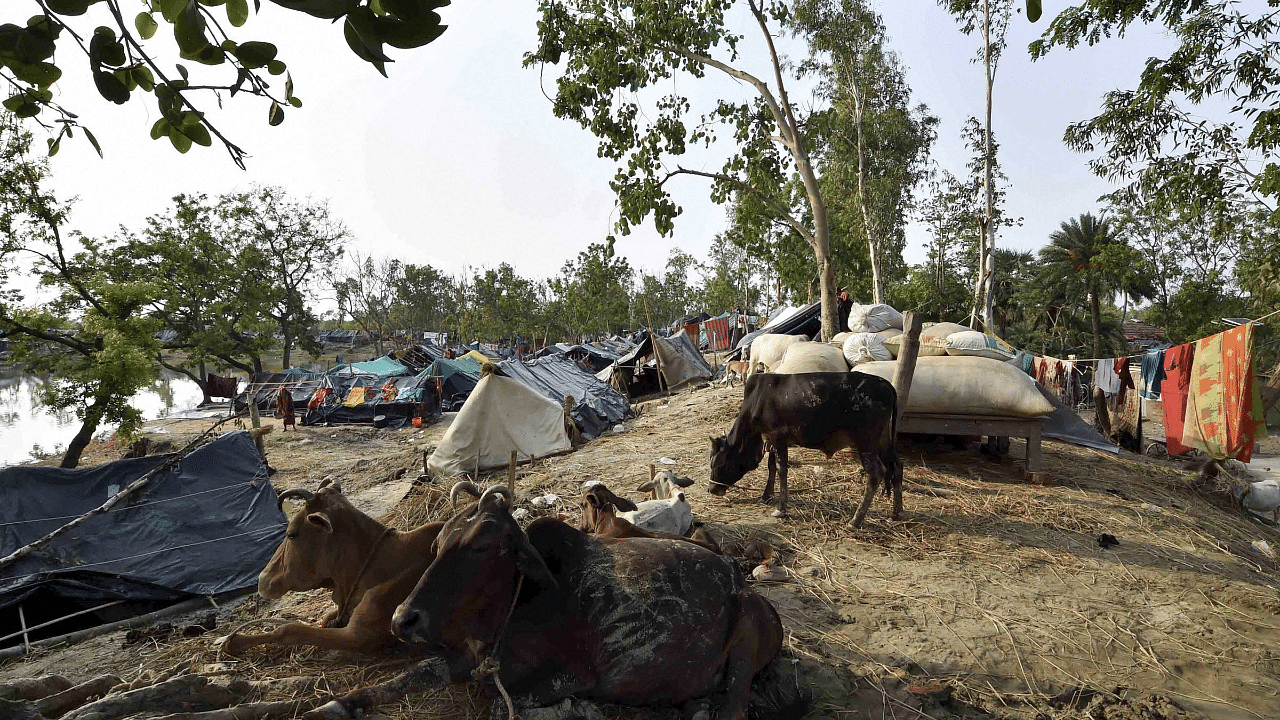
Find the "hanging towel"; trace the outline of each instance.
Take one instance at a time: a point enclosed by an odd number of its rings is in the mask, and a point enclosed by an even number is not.
[[[1161,398],[1167,450],[1170,455],[1179,456],[1188,453],[1192,448],[1182,443],[1188,389],[1195,350],[1195,343],[1188,343],[1166,350],[1164,362],[1165,378],[1162,384]]]
[[[1257,429],[1260,424],[1266,433],[1262,416],[1261,387],[1253,371],[1253,323],[1246,324],[1197,341],[1191,375],[1182,443],[1201,450],[1216,459],[1234,458],[1246,463],[1250,461]]]
[[[1094,384],[1096,388],[1100,388],[1106,395],[1111,396],[1118,394],[1121,389],[1121,380],[1115,368],[1115,359],[1105,359],[1097,361],[1095,370]]]
[[[364,404],[366,395],[367,388],[360,386],[353,386],[350,390],[347,396],[341,404],[344,408],[354,408]]]
[[[1141,398],[1158,400],[1161,396],[1162,383],[1165,377],[1164,366],[1165,350],[1154,350],[1143,354],[1141,361],[1141,372],[1142,385],[1140,392]]]

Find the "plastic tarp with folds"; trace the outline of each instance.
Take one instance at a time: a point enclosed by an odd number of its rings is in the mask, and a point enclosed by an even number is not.
[[[178,600],[194,595],[211,595],[255,586],[259,574],[285,535],[286,521],[260,455],[246,432],[232,432],[194,451],[171,468],[161,472],[134,496],[47,543],[42,549],[0,570],[0,609],[22,601],[38,590],[73,600]],[[76,469],[19,466],[0,468],[0,555],[6,555],[104,503],[114,494],[170,457],[165,454]]]
[[[505,361],[499,365],[500,371],[558,403],[562,403],[565,395],[573,395],[576,404],[571,413],[586,438],[593,438],[608,430],[613,424],[624,419],[630,407],[628,399],[610,385],[585,371],[575,362],[562,354],[523,362],[512,360]]]
[[[712,379],[713,372],[710,366],[702,356],[685,331],[681,330],[669,338],[655,338],[655,345],[662,364],[661,370],[669,388],[676,388],[692,381]]]
[[[481,366],[475,359],[466,356],[455,359],[438,359],[425,372],[425,376],[433,380],[440,378],[443,410],[450,411],[460,407],[475,387],[480,378]]]
[[[507,466],[512,450],[519,459],[540,458],[572,448],[565,429],[562,406],[535,390],[510,377],[493,374],[482,378],[428,460],[428,469],[435,475],[454,476],[471,472],[478,463],[481,470]]]
[[[385,356],[368,361],[353,363],[349,366],[356,371],[382,377],[412,375],[414,371],[408,366],[394,359]]]

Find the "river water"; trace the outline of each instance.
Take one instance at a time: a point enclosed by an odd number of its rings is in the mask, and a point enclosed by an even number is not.
[[[34,450],[60,453],[80,429],[80,420],[71,412],[55,412],[40,405],[37,394],[43,382],[40,378],[9,369],[0,369],[0,467],[30,461]],[[186,377],[174,375],[160,378],[133,397],[130,404],[142,411],[144,418],[148,420],[167,416],[194,408],[203,399],[198,386]],[[115,426],[99,426],[96,436],[111,433]]]

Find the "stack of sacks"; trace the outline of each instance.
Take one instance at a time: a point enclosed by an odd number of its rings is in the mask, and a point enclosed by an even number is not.
[[[1016,351],[1001,339],[973,330],[966,330],[952,333],[945,338],[946,354],[954,356],[972,356],[988,358],[1007,362],[1016,356]]]
[[[865,332],[849,333],[842,345],[842,351],[845,359],[851,367],[863,362],[892,360],[893,356],[884,344],[886,338],[879,333]]]
[[[846,361],[851,366],[863,362],[890,360],[895,356],[885,345],[886,341],[902,332],[903,315],[887,304],[876,304],[866,305],[854,304],[850,310],[848,321],[849,333],[839,333],[830,343],[841,349]]]
[[[837,347],[843,347],[844,340],[854,333],[846,332],[837,333],[828,343]]]
[[[821,372],[847,372],[849,368],[840,349],[826,343],[816,342],[800,342],[788,346],[781,361],[771,371],[780,374],[791,374]]]
[[[905,411],[911,412],[966,415],[1037,416],[1053,412],[1053,406],[1040,392],[1034,380],[1019,369],[1003,362],[996,362],[984,357],[968,356],[947,357],[934,355],[918,358]],[[897,367],[897,362],[870,362],[857,365],[852,371],[872,374],[892,381]]]

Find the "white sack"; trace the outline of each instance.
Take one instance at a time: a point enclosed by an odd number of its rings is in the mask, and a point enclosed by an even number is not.
[[[816,342],[807,342],[789,345],[782,360],[771,372],[782,374],[791,374],[821,372],[847,372],[849,367],[844,358],[842,350],[826,343]]]
[[[938,323],[926,324],[919,337],[920,346],[919,357],[939,356],[947,355],[946,338],[953,333],[971,330],[970,328],[955,323],[944,322]],[[906,333],[893,337],[883,342],[895,358],[899,355],[901,342]]]
[[[772,371],[781,361],[788,347],[796,343],[808,342],[807,338],[801,335],[789,335],[768,333],[756,337],[752,342],[750,348],[750,363],[748,369],[748,375],[753,374],[758,364],[763,363],[767,371]]]
[[[902,314],[887,304],[874,304],[868,305],[852,304],[848,319],[848,329],[852,332],[878,332],[885,329],[894,328],[903,328],[903,318]]]
[[[474,471],[478,454],[480,470],[507,467],[511,450],[515,450],[520,459],[542,457],[572,448],[564,426],[564,409],[555,402],[515,380],[504,376],[489,375],[481,378],[428,461],[428,469],[435,475],[454,476]]]
[[[951,334],[945,339],[947,355],[956,356],[973,356],[1005,361],[1012,359],[1016,354],[1013,348],[998,338],[976,331],[968,330]]]
[[[1244,496],[1243,503],[1244,508],[1255,514],[1275,522],[1280,518],[1280,480],[1268,479],[1250,483],[1248,494]]]
[[[893,356],[884,344],[885,337],[877,333],[850,333],[842,346],[843,355],[847,363],[851,366],[864,362],[893,360]]]
[[[1053,412],[1053,405],[1041,394],[1032,378],[1011,365],[981,357],[920,357],[917,361],[909,394],[906,411],[922,413],[1020,416],[1038,416]],[[897,367],[897,362],[872,362],[857,365],[852,371],[872,374],[892,381]]]
[[[844,340],[854,333],[846,332],[837,333],[828,343],[837,347],[843,347]]]

